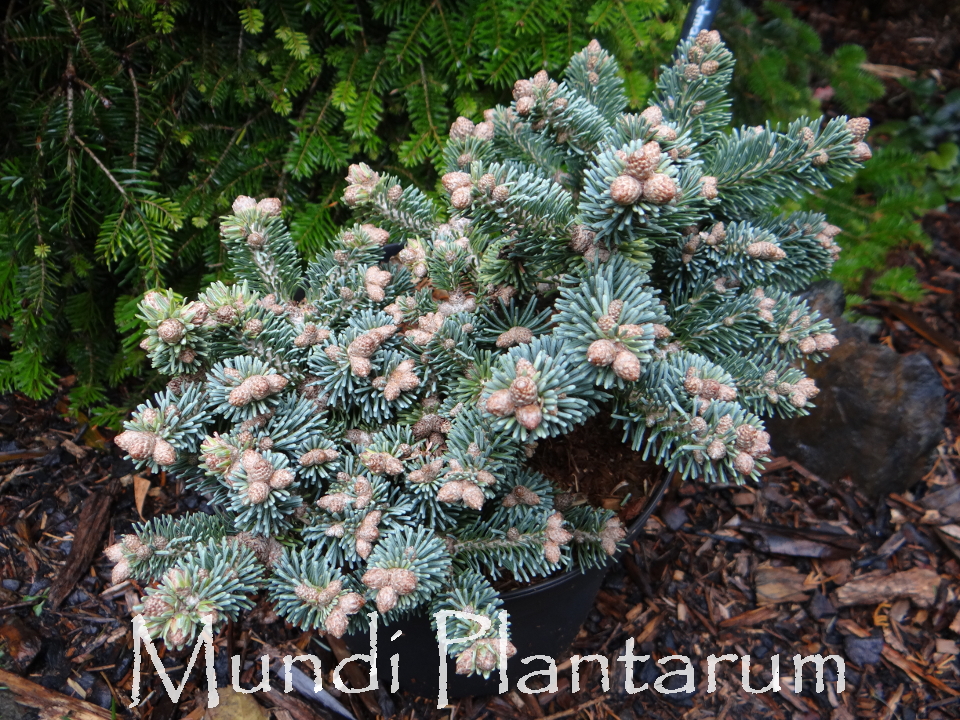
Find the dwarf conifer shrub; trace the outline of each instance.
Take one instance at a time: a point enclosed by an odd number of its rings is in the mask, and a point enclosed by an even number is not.
[[[755,481],[770,448],[761,415],[803,415],[817,391],[798,361],[818,359],[836,343],[830,326],[793,293],[830,269],[837,230],[816,213],[779,214],[778,205],[853,172],[868,154],[865,119],[797,120],[788,126],[728,129],[733,58],[713,31],[680,46],[673,64],[662,69],[652,105],[629,115],[616,62],[594,41],[572,58],[561,83],[542,73],[515,83],[513,104],[489,110],[479,125],[459,117],[445,146],[447,207],[362,164],[350,167],[344,199],[359,220],[303,269],[275,199],[238,198],[220,225],[238,283],[213,283],[193,302],[179,302],[172,293],[148,293],[140,309],[150,331],[142,344],[156,368],[173,376],[166,391],[140,407],[116,441],[140,467],[171,472],[208,497],[218,514],[150,520],[108,550],[117,583],[128,577],[151,583],[139,609],[152,633],[179,648],[193,637],[204,615],[220,624],[251,605],[251,594],[266,591],[283,617],[302,628],[334,633],[362,630],[372,607],[389,623],[406,612],[468,610],[493,620],[487,637],[450,647],[461,673],[493,671],[500,601],[493,583],[506,576],[522,581],[605,563],[625,534],[611,511],[579,505],[526,464],[539,439],[564,435],[607,405],[630,446],[685,477],[718,482]]]

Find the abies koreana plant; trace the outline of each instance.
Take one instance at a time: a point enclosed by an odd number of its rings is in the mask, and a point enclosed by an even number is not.
[[[177,648],[190,641],[205,615],[220,624],[252,605],[250,596],[264,588],[282,616],[299,627],[334,633],[362,630],[371,604],[388,624],[406,612],[468,611],[490,616],[488,635],[450,648],[460,673],[493,671],[500,599],[492,583],[506,575],[525,582],[568,568],[597,566],[614,553],[625,532],[611,511],[580,505],[526,464],[538,440],[565,434],[607,405],[629,445],[684,477],[716,482],[755,481],[770,448],[761,415],[801,416],[818,391],[797,361],[818,359],[836,343],[829,326],[794,293],[831,268],[838,229],[814,213],[778,214],[778,203],[851,174],[868,155],[866,119],[797,120],[786,127],[746,127],[727,132],[732,57],[713,31],[680,45],[674,63],[661,71],[653,103],[640,114],[624,114],[625,98],[615,61],[594,41],[572,58],[561,83],[543,73],[516,83],[512,106],[490,110],[481,124],[459,118],[446,145],[448,209],[362,164],[350,167],[344,199],[360,220],[303,270],[275,199],[238,198],[220,226],[239,282],[229,287],[215,282],[195,301],[182,303],[171,293],[148,293],[140,308],[150,331],[142,344],[156,368],[173,376],[166,391],[140,407],[115,441],[142,467],[171,472],[205,495],[218,514],[152,519],[108,549],[117,583],[129,577],[150,583],[140,607],[150,631]]]

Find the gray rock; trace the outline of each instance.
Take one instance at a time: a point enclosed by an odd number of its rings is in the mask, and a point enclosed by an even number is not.
[[[884,645],[884,641],[883,637],[874,637],[860,638],[853,636],[846,636],[844,640],[844,648],[846,656],[849,660],[861,668],[867,665],[874,665],[879,662]]]
[[[809,416],[790,420],[770,419],[768,423],[774,448],[778,454],[786,455],[826,480],[833,482],[848,475],[862,491],[872,496],[905,491],[921,478],[928,467],[930,455],[942,437],[946,403],[940,377],[927,357],[919,353],[900,355],[886,346],[869,342],[869,333],[862,327],[842,320],[844,300],[840,284],[832,281],[821,281],[811,286],[806,295],[810,305],[833,321],[840,344],[824,362],[809,365],[807,371],[821,389]]]
[[[812,617],[819,620],[828,617],[834,616],[838,613],[835,608],[827,596],[817,590],[812,597],[809,608],[810,613]]]
[[[51,585],[51,580],[46,578],[42,578],[31,584],[29,590],[24,594],[32,596],[36,596]]]
[[[33,715],[15,701],[14,696],[10,691],[4,689],[0,691],[0,718],[7,720],[24,720]]]
[[[7,578],[2,580],[0,584],[5,589],[9,591],[17,591],[20,587],[20,583],[18,580],[11,578]]]
[[[672,506],[664,513],[662,518],[665,524],[672,530],[676,531],[688,521],[688,515],[683,509],[677,506]]]

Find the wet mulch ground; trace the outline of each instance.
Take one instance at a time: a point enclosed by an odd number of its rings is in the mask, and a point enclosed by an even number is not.
[[[952,403],[949,427],[929,475],[911,492],[871,502],[850,485],[830,486],[784,458],[772,461],[761,487],[722,487],[693,483],[674,485],[642,534],[610,574],[569,654],[560,656],[557,692],[455,700],[453,718],[615,717],[730,718],[960,717],[960,483],[960,438],[956,435],[957,403]],[[0,686],[20,676],[33,684],[30,702],[50,710],[39,717],[98,720],[112,715],[155,720],[218,718],[301,720],[335,717],[314,702],[274,690],[241,697],[221,690],[221,713],[204,709],[201,674],[195,672],[175,705],[146,664],[139,708],[126,712],[132,689],[132,638],[129,609],[140,593],[133,582],[111,587],[102,548],[139,519],[138,502],[144,516],[196,509],[202,500],[162,477],[136,477],[103,435],[63,419],[64,406],[56,400],[41,405],[10,395],[0,400],[0,644],[0,665],[15,675],[0,675]],[[241,682],[256,683],[254,660],[264,653],[313,652],[329,671],[346,652],[342,645],[288,628],[263,604],[217,639],[218,682],[227,684],[229,656],[242,655]],[[651,689],[632,696],[625,692],[623,663],[616,662],[629,638],[635,638],[637,655],[687,655],[696,668],[696,692],[663,695]],[[452,710],[436,710],[436,699],[382,692],[339,698],[355,717],[447,718]],[[956,377],[956,360],[884,309],[882,340],[903,351],[925,351],[936,357],[946,385]],[[829,663],[824,691],[815,693],[810,673],[802,693],[793,693],[793,655],[841,655],[846,661],[846,688],[841,693]],[[749,655],[754,690],[770,682],[772,657],[780,656],[781,692],[750,695],[742,688],[739,664],[720,664],[715,691],[707,692],[706,656],[726,654]],[[602,654],[610,659],[611,688],[603,693],[596,663],[586,663],[579,693],[571,692],[570,654]],[[956,315],[944,316],[935,299],[912,310],[917,319],[956,339]],[[0,691],[0,718],[36,718]],[[574,474],[590,459],[575,453],[556,456],[555,471],[568,462]],[[649,661],[636,674],[636,683],[653,683],[662,670]],[[610,439],[598,427],[576,447],[595,442],[601,453]],[[184,667],[186,653],[162,653],[171,670]]]

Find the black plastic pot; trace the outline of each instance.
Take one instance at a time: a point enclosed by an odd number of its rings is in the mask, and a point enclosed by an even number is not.
[[[522,675],[545,668],[542,662],[521,666],[520,659],[534,655],[559,656],[570,646],[587,616],[603,580],[619,555],[605,566],[584,572],[572,571],[533,586],[503,594],[504,609],[509,613],[511,641],[518,651],[507,663],[507,674],[511,688]],[[412,616],[378,627],[378,678],[384,687],[390,687],[392,676],[390,656],[399,654],[398,681],[401,689],[425,697],[437,697],[439,688],[440,660],[437,638],[428,615],[424,613]],[[444,658],[447,668],[447,695],[451,698],[499,693],[499,673],[495,672],[487,679],[477,676],[465,677],[456,673],[453,659]],[[637,537],[662,498],[674,476],[663,479],[641,515],[630,526],[625,540],[628,545]],[[369,653],[369,639],[367,635],[347,636],[345,640],[354,653]],[[396,641],[389,640],[398,630],[403,633]]]

